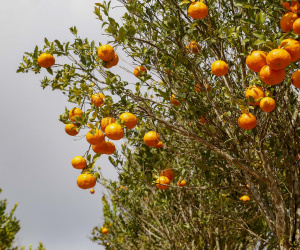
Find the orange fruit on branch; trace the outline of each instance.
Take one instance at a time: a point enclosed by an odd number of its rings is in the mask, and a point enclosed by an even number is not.
[[[250,113],[244,113],[246,114],[242,114],[239,118],[238,121],[238,125],[242,128],[246,130],[250,130],[256,127],[257,123],[256,117],[252,114]]]
[[[144,139],[145,144],[151,147],[155,147],[159,142],[160,141],[160,137],[155,131],[151,131],[145,134],[143,139]]]
[[[191,3],[188,9],[188,14],[194,19],[202,19],[206,17],[208,13],[208,8],[204,3],[200,2],[194,2],[192,3]]]
[[[260,108],[265,112],[270,112],[275,109],[276,105],[275,100],[273,98],[269,97],[263,97],[265,98],[261,99],[260,104]]]
[[[91,98],[91,104],[93,104],[98,107],[101,107],[103,105],[104,101],[103,99],[105,98],[104,94],[100,93],[96,93],[98,94],[93,94]]]
[[[294,21],[293,25],[293,29],[296,34],[300,35],[300,18],[298,18],[298,19]]]
[[[288,52],[290,54],[291,58],[291,62],[295,62],[296,61],[300,58],[300,44],[297,40],[293,39],[286,39],[281,42],[280,48],[282,48]]]
[[[246,63],[249,69],[255,72],[260,72],[261,68],[266,65],[266,59],[267,53],[263,51],[254,51],[249,55],[248,55],[246,59]]]
[[[55,57],[54,59],[53,55],[46,53],[42,53],[38,58],[38,63],[40,67],[48,68],[54,65],[55,61]]]
[[[85,159],[81,156],[77,156],[73,158],[71,162],[72,166],[76,169],[84,169],[86,167],[87,163]]]
[[[270,51],[267,56],[266,59],[267,64],[270,68],[274,70],[278,70],[286,68],[290,63],[291,61],[291,57],[289,53],[286,50],[282,49],[275,49],[271,51]]]
[[[286,71],[283,69],[279,70],[275,70],[271,69],[268,65],[266,65],[261,69],[260,74],[260,79],[265,83],[269,85],[273,85],[281,83],[284,79],[286,74]]]
[[[291,1],[291,3],[290,10],[295,13],[298,13],[300,9],[300,5],[298,1]]]
[[[76,117],[80,118],[83,112],[80,108],[72,108],[69,112],[69,116],[70,120],[75,122],[75,117]]]
[[[103,227],[101,232],[104,234],[107,234],[108,233],[108,229],[104,227]]]
[[[112,123],[108,125],[105,129],[105,134],[109,139],[114,140],[120,140],[124,135],[124,131],[120,124],[114,123]]]
[[[88,189],[94,187],[96,184],[96,180],[95,176],[89,173],[85,173],[87,174],[80,174],[77,179],[77,183],[78,187],[82,188],[83,189]]]
[[[252,96],[254,100],[256,100],[265,96],[264,91],[261,87],[257,86],[251,86],[247,89],[246,94],[246,99],[248,99],[250,95],[251,96]],[[250,101],[250,104],[255,105],[259,105],[260,103],[260,101],[256,101],[255,103],[251,103]]]
[[[95,192],[93,188],[91,188],[90,191],[91,194],[94,194]]]
[[[86,138],[87,142],[91,144],[91,145],[95,145],[99,144],[104,141],[105,137],[103,133],[99,130],[97,129],[95,130],[91,130],[86,134]]]
[[[119,61],[119,58],[117,54],[115,54],[112,60],[108,61],[106,64],[106,68],[110,68],[117,65]]]
[[[131,113],[127,112],[120,114],[120,119],[125,122],[124,126],[128,129],[133,129],[137,124],[137,119],[135,115]]]
[[[163,170],[160,174],[160,176],[164,176],[168,178],[170,181],[170,182],[173,181],[174,177],[175,177],[175,175],[173,171],[174,170],[168,169]]]
[[[66,124],[65,129],[65,131],[68,135],[73,136],[77,135],[77,134],[80,132],[76,130],[78,127],[79,129],[79,127],[72,123],[70,124]]]
[[[185,187],[186,185],[186,181],[184,180],[180,180],[182,181],[178,181],[177,185],[181,187]]]
[[[217,76],[223,76],[227,74],[229,69],[229,68],[226,62],[219,60],[218,60],[213,63],[212,62],[211,69],[213,74]]]
[[[288,32],[292,30],[293,29],[293,25],[294,21],[298,19],[298,18],[297,14],[292,12],[287,12],[289,13],[285,13],[282,17],[280,21],[280,25],[282,29],[284,32]]]
[[[93,146],[92,149],[95,153],[98,153],[110,155],[114,153],[115,151],[115,145],[111,142],[107,141],[104,141],[99,144]]]
[[[240,196],[240,200],[244,202],[249,201],[250,201],[250,197],[246,195],[245,195],[241,197]]]
[[[147,74],[147,69],[143,66],[137,66],[134,70],[134,75],[137,77],[142,76],[142,73],[140,72],[144,72],[144,74]]]
[[[165,176],[160,176],[156,181],[156,187],[162,190],[164,190],[168,188],[169,188],[170,180]]]
[[[291,79],[292,83],[296,88],[300,89],[300,70],[296,70],[298,71],[295,71],[292,75]]]
[[[189,52],[195,54],[197,54],[200,50],[201,47],[200,46],[198,42],[194,41],[190,42],[186,45],[186,47],[188,51]]]
[[[114,49],[111,45],[103,45],[99,48],[98,52],[98,56],[101,60],[106,61],[111,61],[114,57],[115,54]]]
[[[116,119],[112,117],[106,117],[101,120],[101,125],[100,123],[101,127],[101,129],[104,133],[105,132],[105,128],[108,127],[106,126],[112,123],[115,123],[116,121]]]

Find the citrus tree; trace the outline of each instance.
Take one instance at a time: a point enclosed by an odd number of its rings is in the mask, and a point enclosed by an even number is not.
[[[297,15],[300,4],[296,1],[281,2],[268,0],[259,1],[251,0],[214,0],[203,2],[167,0],[161,1],[120,1],[125,12],[120,22],[116,17],[110,2],[96,3],[94,12],[110,38],[109,45],[80,38],[76,27],[69,28],[75,37],[73,42],[62,43],[57,40],[50,42],[45,38],[45,45],[41,50],[36,46],[32,53],[26,53],[17,72],[47,73],[41,68],[46,68],[49,74],[41,80],[42,87],[61,91],[75,107],[65,111],[59,118],[65,125],[66,133],[74,137],[87,127],[86,139],[91,145],[83,156],[75,157],[72,161],[74,168],[83,169],[77,181],[80,188],[89,189],[95,185],[100,176],[94,164],[102,154],[115,154],[110,159],[114,166],[120,169],[120,183],[128,189],[128,194],[117,193],[118,183],[104,183],[116,198],[128,200],[110,201],[114,208],[110,211],[108,202],[105,198],[107,220],[132,226],[127,236],[140,244],[152,244],[160,239],[166,240],[169,248],[180,247],[219,247],[231,245],[230,237],[234,238],[237,245],[245,239],[252,239],[250,243],[244,242],[244,247],[252,247],[255,243],[274,248],[286,249],[300,247],[299,156],[299,137],[300,73],[298,69],[300,22]],[[109,229],[98,239],[104,244],[109,238],[112,244],[123,244],[120,230],[110,236]],[[125,136],[122,152],[116,152],[112,140],[118,140]],[[189,244],[179,233],[183,223],[189,228]],[[171,183],[170,174],[160,173],[165,169],[171,169],[179,182],[177,186]],[[155,197],[153,201],[138,207],[147,192]],[[152,227],[146,222],[140,226],[130,216],[140,220],[147,218],[156,226]],[[136,81],[128,80],[127,73],[134,73]],[[60,64],[60,56],[69,59],[69,63]],[[152,238],[137,239],[140,232]],[[184,204],[188,208],[186,212],[178,212]],[[184,186],[179,178],[188,178]],[[116,74],[112,67],[117,67],[121,70]],[[97,242],[97,233],[101,230],[96,228],[94,233]],[[121,54],[124,60],[117,66]],[[201,235],[201,239],[197,238],[203,224]],[[167,231],[172,224],[175,230]],[[164,229],[157,228],[160,222]],[[182,204],[177,204],[176,200],[182,200]],[[154,213],[151,206],[158,208]],[[229,223],[228,230],[224,224]],[[163,246],[161,242],[156,246]]]

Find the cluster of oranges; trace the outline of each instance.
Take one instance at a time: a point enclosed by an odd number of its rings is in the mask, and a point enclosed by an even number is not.
[[[156,180],[156,184],[157,188],[161,189],[162,190],[168,189],[171,181],[174,179],[175,175],[173,171],[174,170],[169,169],[165,169],[160,173],[160,177]],[[184,187],[186,186],[186,182],[185,180],[181,180],[176,184],[180,187]]]
[[[104,65],[106,68],[110,68],[117,65],[119,61],[119,57],[118,56],[115,52],[113,47],[110,45],[103,45],[99,48],[98,53],[98,57],[103,61]]]

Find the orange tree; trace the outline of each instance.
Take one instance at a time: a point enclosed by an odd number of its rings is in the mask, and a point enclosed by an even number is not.
[[[224,225],[230,219],[230,230],[244,230],[249,238],[259,235],[257,242],[274,247],[275,241],[279,249],[298,248],[300,243],[299,156],[299,134],[300,76],[297,63],[300,56],[298,37],[300,25],[297,14],[299,5],[297,1],[287,1],[282,5],[279,1],[229,0],[213,0],[203,3],[186,0],[181,2],[173,0],[141,1],[132,0],[128,2],[121,1],[125,13],[120,24],[116,21],[109,2],[97,3],[94,11],[111,39],[110,43],[131,61],[132,68],[121,65],[120,69],[135,74],[137,81],[127,81],[125,77],[111,72],[110,68],[118,63],[119,58],[112,47],[88,41],[79,37],[75,26],[70,29],[75,37],[74,42],[61,43],[57,40],[50,42],[46,39],[42,51],[37,46],[33,53],[26,53],[17,72],[41,72],[41,65],[53,76],[44,78],[41,82],[43,88],[48,86],[65,94],[73,104],[84,111],[74,114],[68,110],[59,119],[66,124],[66,133],[74,136],[82,129],[89,127],[95,135],[103,117],[114,117],[121,126],[114,125],[107,136],[111,139],[120,138],[125,121],[117,118],[124,112],[134,113],[139,119],[138,127],[124,131],[128,142],[124,147],[123,155],[128,156],[127,150],[136,150],[144,156],[141,161],[138,154],[128,162],[135,160],[136,171],[127,169],[123,159],[115,152],[113,161],[122,171],[119,181],[132,184],[137,190],[131,192],[138,194],[139,187],[151,187],[152,193],[156,187],[152,183],[163,168],[177,166],[176,175],[181,176],[188,175],[190,184],[185,190],[174,188],[174,197],[169,189],[164,191],[156,190],[157,196],[162,195],[170,205],[184,191],[186,201],[194,210],[188,217],[182,213],[177,212],[191,224],[196,217],[201,225],[201,217],[196,211],[207,206],[212,209],[202,211],[209,217],[218,216],[213,225],[211,219],[207,219],[204,235],[210,232],[211,240],[206,246],[218,245],[217,237],[221,236],[218,230],[230,234]],[[230,201],[226,201],[224,210],[211,211],[223,205],[224,200],[218,194],[234,198],[234,192],[248,194],[251,203],[246,212],[236,211]],[[157,132],[164,146],[158,151],[143,144],[143,136],[151,130]],[[84,155],[88,161],[82,174],[89,172],[100,178],[94,166],[102,151],[97,144],[94,157],[89,150]],[[122,204],[111,202],[121,206],[115,209],[117,217],[120,211],[131,213],[131,203]],[[162,239],[169,237],[170,248],[177,246],[168,234],[155,235]],[[146,143],[151,146],[158,146],[159,139],[152,136]],[[248,226],[251,215],[258,220],[250,223],[257,223],[265,227]],[[67,57],[71,63],[59,64],[59,57]],[[153,232],[148,225],[145,230],[154,238]],[[162,222],[174,224],[176,220],[171,223],[167,215]],[[195,231],[191,231],[189,237],[198,237]],[[165,206],[166,213],[176,207]],[[163,154],[163,158],[153,161],[158,154]],[[179,224],[172,237],[178,236]],[[107,184],[112,191],[116,184]],[[204,244],[192,240],[189,244]],[[212,202],[207,205],[204,196]],[[142,211],[136,210],[133,214],[139,215]],[[57,58],[57,64],[51,54]],[[232,232],[232,237],[239,235]],[[239,200],[235,193],[237,205]],[[162,212],[163,204],[158,211]]]

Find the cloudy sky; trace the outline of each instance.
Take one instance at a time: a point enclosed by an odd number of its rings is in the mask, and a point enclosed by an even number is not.
[[[50,40],[58,39],[62,42],[74,39],[69,32],[70,27],[77,26],[81,37],[87,37],[91,40],[106,42],[107,37],[102,35],[101,25],[93,13],[94,1],[80,0],[28,0],[2,1],[0,12],[1,38],[0,42],[1,58],[0,74],[1,126],[0,133],[1,137],[0,152],[0,188],[4,190],[0,198],[6,198],[11,209],[15,202],[19,203],[16,213],[21,225],[21,230],[18,234],[17,243],[28,247],[31,242],[35,247],[40,240],[50,250],[61,250],[104,249],[90,241],[88,237],[93,227],[102,223],[102,210],[101,195],[103,191],[100,186],[96,186],[94,196],[86,190],[79,189],[76,184],[76,179],[79,174],[78,170],[73,169],[70,162],[74,156],[83,155],[89,144],[84,140],[75,141],[64,132],[64,125],[58,121],[59,115],[64,112],[65,107],[73,107],[59,91],[42,90],[39,81],[47,73],[44,69],[40,75],[30,74],[16,74],[16,70],[22,59],[23,52],[32,52],[36,44],[42,47],[45,36]],[[101,166],[105,177],[116,179],[116,173],[105,156],[101,156],[97,163]],[[124,9],[118,8],[114,9],[117,17]]]

